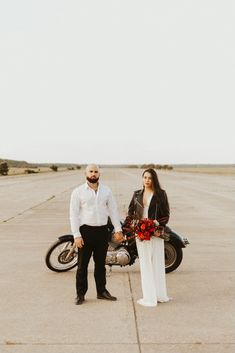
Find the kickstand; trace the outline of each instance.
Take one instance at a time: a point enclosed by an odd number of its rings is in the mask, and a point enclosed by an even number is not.
[[[113,266],[109,265],[109,273],[108,271],[107,276],[110,276],[112,271],[112,267]]]

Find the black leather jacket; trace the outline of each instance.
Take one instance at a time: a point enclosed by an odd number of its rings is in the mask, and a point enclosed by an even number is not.
[[[162,190],[161,193],[160,198],[155,195],[153,195],[151,200],[150,203],[148,211],[148,218],[150,219],[157,220],[160,226],[165,226],[168,222],[170,214],[168,199],[165,190]],[[143,200],[143,195],[144,189],[142,189],[134,192],[133,196],[128,209],[128,217],[136,219],[141,219],[143,215],[143,207],[144,209]]]

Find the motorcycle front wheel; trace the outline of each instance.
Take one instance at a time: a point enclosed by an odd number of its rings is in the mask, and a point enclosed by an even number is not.
[[[178,268],[182,261],[183,255],[183,253],[182,248],[176,246],[170,242],[166,242],[164,243],[165,253],[165,272],[168,273],[173,271],[177,268]]]
[[[65,272],[70,270],[76,266],[77,266],[77,253],[73,248],[73,242],[70,240],[65,239],[61,239],[61,240],[56,241],[48,250],[45,257],[45,261],[48,268],[53,271],[58,272]]]

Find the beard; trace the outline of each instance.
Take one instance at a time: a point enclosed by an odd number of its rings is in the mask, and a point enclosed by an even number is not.
[[[92,178],[86,177],[87,181],[93,184],[94,184],[98,182],[99,178]]]

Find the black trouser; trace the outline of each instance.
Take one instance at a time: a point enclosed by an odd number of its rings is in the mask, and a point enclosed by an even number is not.
[[[106,280],[106,272],[105,263],[106,255],[108,247],[108,237],[109,233],[106,225],[104,226],[95,227],[86,225],[80,226],[80,230],[84,243],[83,247],[79,249],[78,260],[78,264],[76,278],[76,288],[78,296],[86,294],[88,287],[88,282],[87,278],[88,266],[92,253],[95,265],[94,275],[96,284],[97,293],[101,293],[105,290]]]

